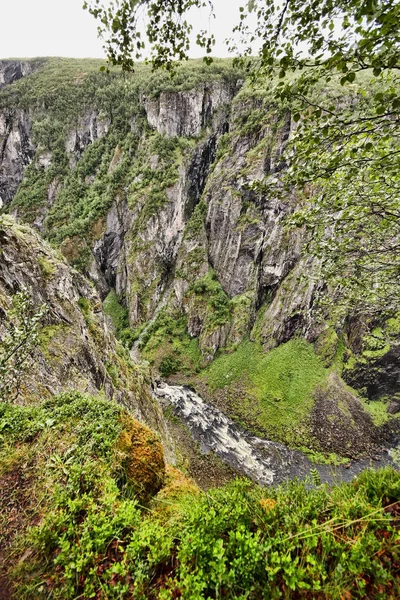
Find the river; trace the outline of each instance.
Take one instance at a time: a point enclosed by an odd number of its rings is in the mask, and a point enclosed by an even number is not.
[[[171,406],[175,413],[188,428],[194,439],[198,442],[203,453],[213,451],[223,461],[261,485],[275,485],[295,477],[303,478],[310,474],[310,469],[317,469],[322,482],[348,481],[355,477],[360,471],[368,467],[378,468],[392,462],[388,450],[384,451],[375,459],[363,459],[354,461],[347,465],[334,466],[313,463],[303,452],[289,449],[282,444],[251,435],[216,408],[204,402],[200,396],[186,386],[174,386],[164,383],[154,384],[153,394],[163,406]]]

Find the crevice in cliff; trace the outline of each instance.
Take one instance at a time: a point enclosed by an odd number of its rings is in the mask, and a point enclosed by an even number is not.
[[[188,186],[184,217],[186,222],[189,220],[195,207],[198,203],[204,190],[210,170],[216,156],[218,134],[214,134],[204,143],[196,149],[187,172]]]

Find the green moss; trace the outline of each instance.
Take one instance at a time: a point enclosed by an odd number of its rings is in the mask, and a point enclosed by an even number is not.
[[[93,307],[87,298],[80,297],[78,301],[78,305],[81,311],[88,329],[89,333],[95,342],[95,343],[99,345],[104,344],[104,330],[100,325],[93,310]]]
[[[90,312],[90,303],[88,299],[83,297],[80,297],[78,301],[78,305],[81,310],[81,311],[86,317],[89,316]]]
[[[231,324],[230,338],[235,341],[235,347],[244,339],[247,333],[249,333],[249,324],[251,319],[254,302],[254,292],[247,292],[243,294],[235,296],[230,300],[230,307],[232,326]],[[228,349],[233,351],[233,346]]]
[[[39,346],[42,351],[48,360],[52,358],[50,353],[49,348],[54,342],[55,339],[66,331],[68,327],[64,324],[59,324],[55,325],[49,325],[42,327],[39,333]]]
[[[38,257],[38,261],[42,274],[46,279],[50,278],[55,274],[56,270],[54,263],[43,256]]]
[[[366,410],[371,416],[373,421],[376,426],[380,426],[384,424],[394,417],[387,412],[387,404],[379,400],[377,401],[363,401],[363,405]]]
[[[118,340],[125,346],[131,347],[134,341],[135,337],[134,333],[130,327],[128,311],[119,301],[118,297],[115,290],[111,290],[104,301],[103,305],[104,313],[110,317],[113,326]]]
[[[347,464],[349,465],[350,459],[343,457],[339,456],[334,453],[323,454],[319,452],[312,450],[306,447],[301,447],[300,445],[299,450],[303,451],[308,457],[310,460],[316,464],[325,464],[337,466]]]
[[[363,343],[364,347],[363,354],[366,358],[377,358],[383,356],[387,353],[390,348],[390,344],[387,343],[386,337],[382,328],[380,327],[376,327],[367,335],[363,339]]]
[[[394,317],[390,318],[385,322],[384,327],[385,330],[390,337],[396,337],[400,335],[400,314],[398,314]]]
[[[386,344],[383,348],[375,350],[364,350],[363,352],[363,356],[368,359],[377,359],[382,357],[386,355],[389,351],[391,347],[390,344]]]
[[[202,373],[202,380],[207,383],[211,391],[224,388],[234,390],[236,385],[244,386],[248,396],[243,398],[243,389],[234,407],[238,416],[246,421],[251,420],[261,428],[276,435],[278,431],[284,435],[301,423],[309,413],[313,405],[313,393],[317,385],[322,383],[326,380],[328,372],[315,354],[312,346],[303,340],[294,339],[265,354],[259,344],[247,341],[242,343],[234,353],[220,356]]]
[[[337,333],[333,327],[329,327],[320,336],[316,345],[316,351],[320,357],[325,366],[330,366],[336,354],[339,339]]]

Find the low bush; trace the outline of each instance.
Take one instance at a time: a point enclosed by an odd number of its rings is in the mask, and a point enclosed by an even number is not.
[[[378,471],[366,470],[354,482],[329,487],[312,478],[305,482],[293,481],[279,487],[263,489],[246,480],[237,480],[226,487],[203,493],[177,470],[168,468],[165,483],[161,445],[152,432],[131,419],[126,412],[114,403],[69,392],[37,407],[0,405],[0,475],[11,471],[13,460],[23,466],[36,461],[35,477],[30,478],[31,494],[40,485],[46,492],[29,529],[22,535],[8,554],[15,598],[72,600],[77,598],[191,600],[230,598],[250,599],[307,598],[334,599],[353,598],[396,599],[400,593],[400,474],[389,467]],[[144,478],[154,483],[150,502],[120,478],[121,458],[144,444],[148,451],[145,461],[130,460],[128,476],[136,476],[144,469]]]

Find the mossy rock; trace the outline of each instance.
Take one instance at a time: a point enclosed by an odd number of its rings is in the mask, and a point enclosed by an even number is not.
[[[199,496],[201,492],[194,480],[188,477],[180,470],[167,464],[166,473],[165,484],[154,500],[154,508],[161,520],[168,521],[174,518],[179,518],[180,512],[179,508],[184,506],[186,499],[193,503],[193,497]]]
[[[123,456],[122,463],[127,482],[134,488],[137,495],[141,500],[147,501],[159,491],[163,485],[165,480],[165,464],[162,444],[154,432],[144,425],[134,419],[127,414],[122,414],[121,419],[122,429],[117,444],[117,452]]]

